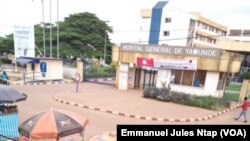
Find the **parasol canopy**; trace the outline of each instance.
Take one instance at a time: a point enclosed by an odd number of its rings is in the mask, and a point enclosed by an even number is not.
[[[20,134],[28,138],[35,139],[58,139],[70,135],[78,133],[83,133],[84,128],[88,125],[88,119],[77,114],[72,112],[61,110],[56,110],[52,109],[48,111],[39,112],[41,113],[36,114],[25,121],[21,124],[20,125],[18,129]]]
[[[8,86],[2,85],[0,85],[0,104],[3,103],[14,103],[19,101],[23,101],[27,99],[27,95],[24,94],[17,91],[13,89]]]

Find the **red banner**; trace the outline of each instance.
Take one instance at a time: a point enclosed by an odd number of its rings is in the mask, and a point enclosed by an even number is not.
[[[154,67],[154,60],[152,59],[146,58],[142,58],[138,57],[137,59],[137,63],[136,66],[139,67]]]

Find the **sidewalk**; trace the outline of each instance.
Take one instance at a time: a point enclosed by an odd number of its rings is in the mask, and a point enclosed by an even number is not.
[[[224,113],[237,108],[237,106],[221,111],[213,111],[205,109],[182,105],[169,102],[163,102],[152,99],[148,99],[143,97],[143,91],[134,89],[124,90],[118,90],[116,87],[112,86],[103,85],[90,83],[79,83],[79,92],[73,91],[66,91],[56,94],[55,99],[57,101],[74,106],[108,113],[133,118],[148,120],[166,121],[183,122],[190,122],[206,120],[216,117]]]

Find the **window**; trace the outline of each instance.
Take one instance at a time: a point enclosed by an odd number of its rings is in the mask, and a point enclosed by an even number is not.
[[[197,27],[200,27],[201,24],[198,20],[197,25]]]
[[[165,18],[165,23],[171,23],[171,18]]]
[[[163,35],[165,36],[169,36],[170,34],[170,32],[168,31],[164,31]]]
[[[174,77],[173,81],[171,78],[171,84],[174,84],[183,85],[197,87],[204,87],[206,78],[206,75],[207,71],[199,70],[195,71],[187,70],[170,70],[173,72],[171,73]]]

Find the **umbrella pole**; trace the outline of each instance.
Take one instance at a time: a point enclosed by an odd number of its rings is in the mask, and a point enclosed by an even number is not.
[[[81,138],[82,136],[82,141],[84,141],[84,129],[80,134]]]

